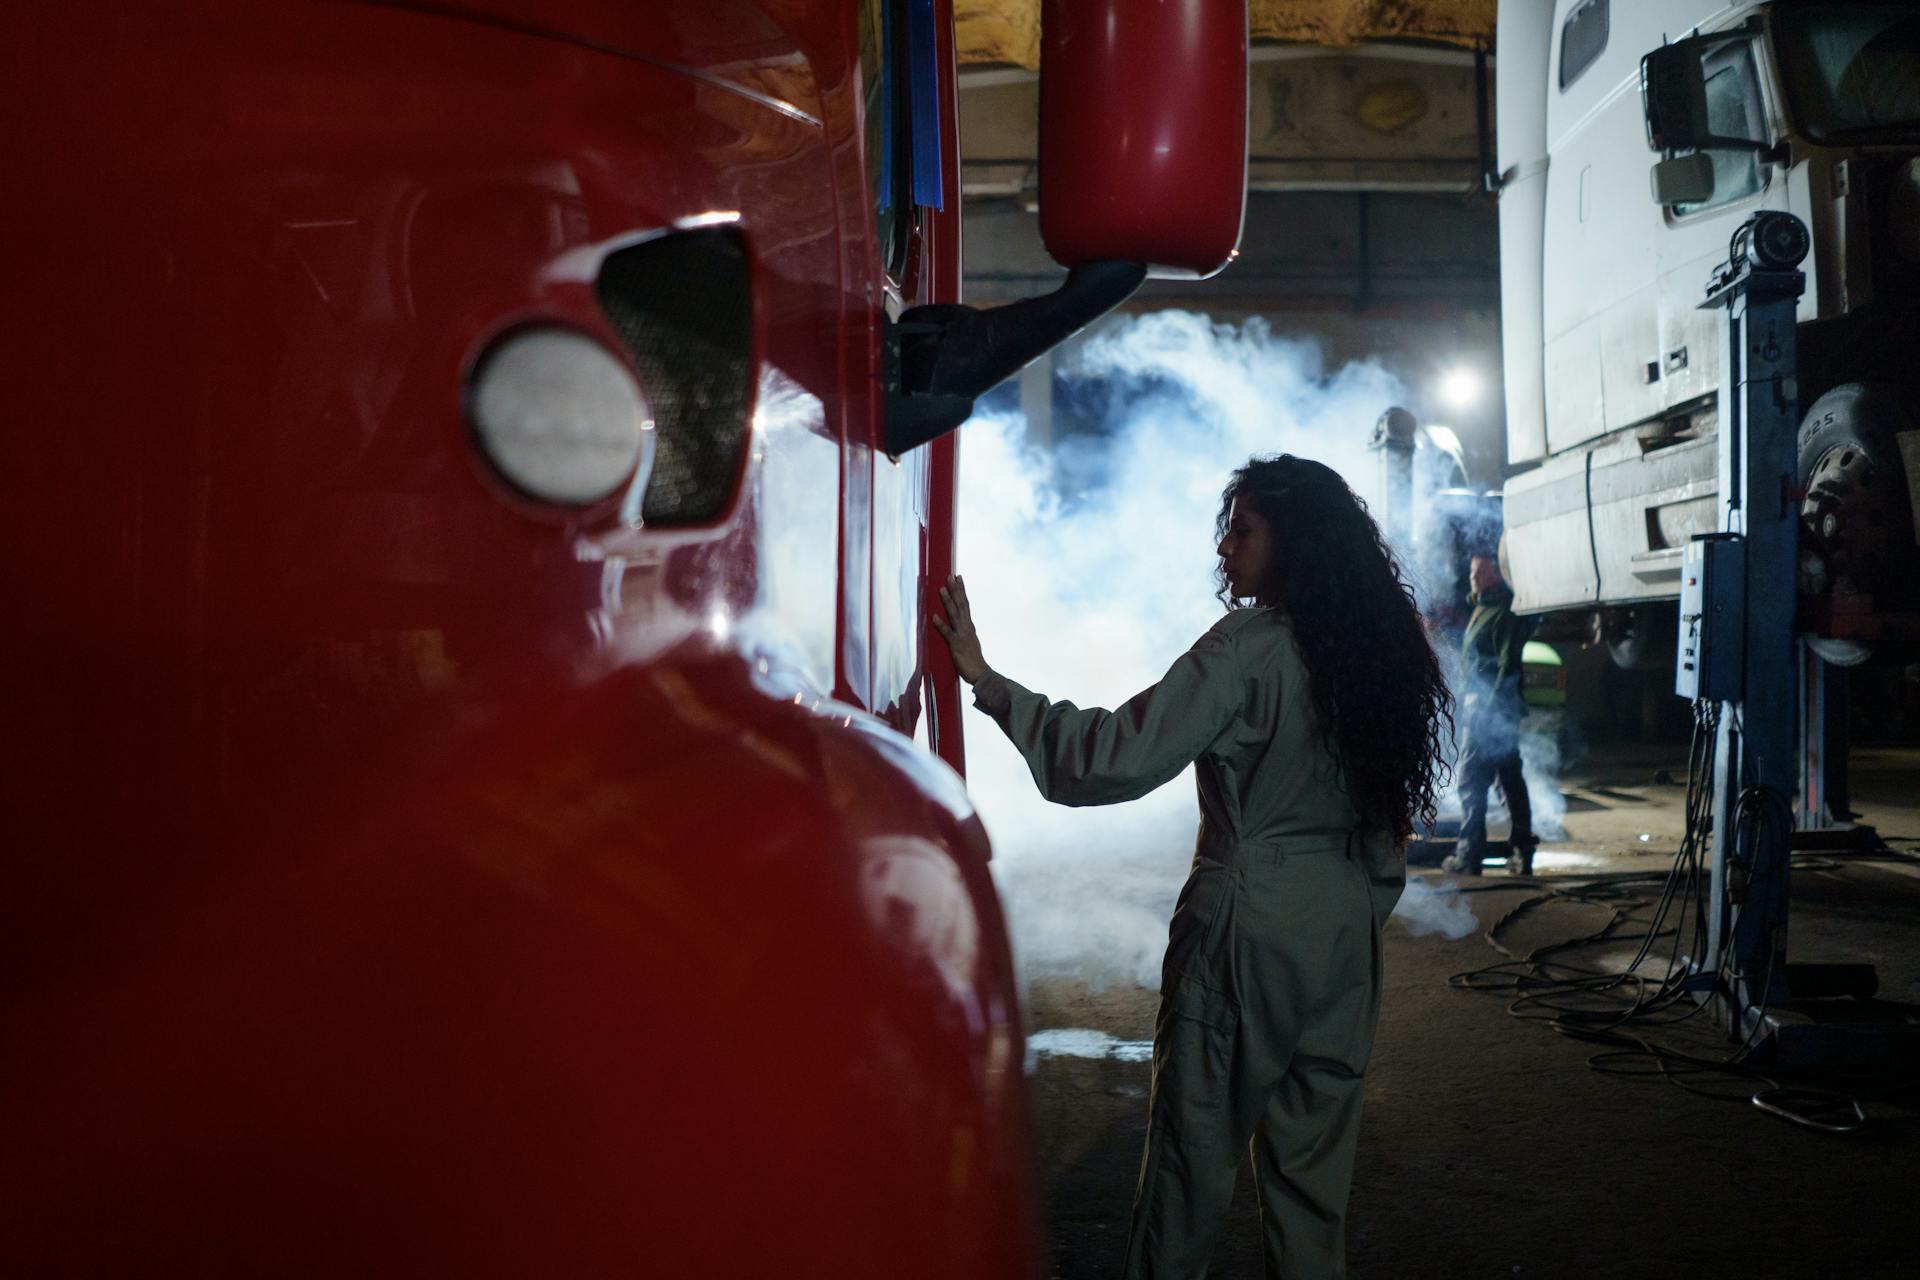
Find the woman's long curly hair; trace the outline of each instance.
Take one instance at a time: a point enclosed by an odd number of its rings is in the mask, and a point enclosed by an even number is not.
[[[1440,749],[1451,729],[1453,700],[1409,588],[1375,521],[1338,473],[1319,463],[1285,454],[1252,460],[1234,472],[1222,496],[1215,534],[1224,539],[1233,500],[1252,505],[1271,525],[1273,564],[1260,596],[1287,614],[1308,672],[1312,698],[1322,723],[1329,729],[1352,802],[1363,824],[1407,840],[1417,821],[1431,826],[1447,772]],[[1217,571],[1220,600],[1232,607],[1223,568]]]

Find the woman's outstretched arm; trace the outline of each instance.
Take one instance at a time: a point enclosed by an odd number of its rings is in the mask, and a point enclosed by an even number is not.
[[[1053,702],[992,670],[983,659],[962,583],[956,579],[940,592],[948,613],[933,624],[954,650],[956,670],[974,686],[976,705],[991,715],[1023,755],[1044,798],[1075,806],[1115,803],[1140,797],[1171,779],[1207,749],[1232,723],[1247,692],[1234,656],[1232,615],[1222,620],[1173,664],[1161,681],[1114,709],[1080,708],[1069,702]]]

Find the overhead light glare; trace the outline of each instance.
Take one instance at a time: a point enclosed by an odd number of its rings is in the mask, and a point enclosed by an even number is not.
[[[1473,371],[1461,368],[1452,370],[1443,376],[1439,388],[1440,398],[1447,406],[1455,410],[1466,409],[1478,399],[1481,391],[1480,380]]]

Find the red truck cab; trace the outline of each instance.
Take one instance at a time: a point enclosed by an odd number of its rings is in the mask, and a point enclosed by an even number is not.
[[[934,390],[889,367],[896,317],[923,317],[923,344],[962,315],[951,0],[466,1],[44,8],[14,19],[8,211],[10,365],[5,476],[7,953],[0,1270],[17,1274],[1031,1275],[1039,1256],[1014,974],[982,829],[959,777],[959,687],[923,619],[953,556],[956,436],[889,451],[889,408]],[[1049,22],[1128,5],[1071,0]],[[1189,270],[1232,248],[1188,243]]]

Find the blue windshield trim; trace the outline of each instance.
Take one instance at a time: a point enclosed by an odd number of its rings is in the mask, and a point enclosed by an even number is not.
[[[909,52],[910,135],[913,203],[939,210],[944,208],[944,183],[939,92],[940,83],[934,0],[907,0]]]

